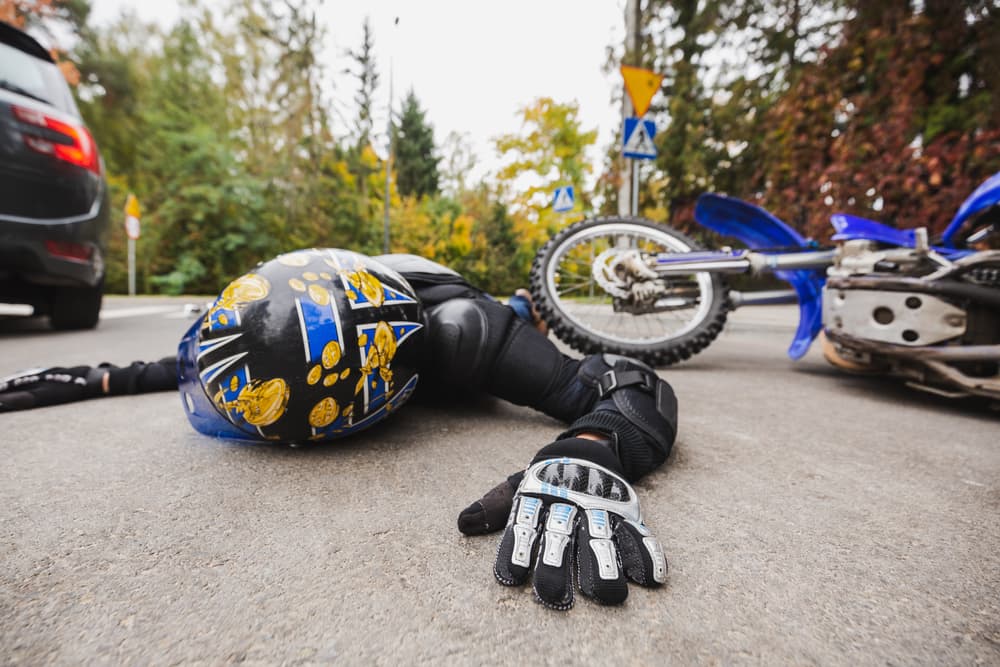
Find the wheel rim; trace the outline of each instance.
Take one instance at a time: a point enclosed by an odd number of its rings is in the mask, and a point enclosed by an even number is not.
[[[711,274],[705,272],[692,274],[691,279],[697,287],[699,296],[691,308],[636,315],[612,310],[612,298],[592,277],[589,265],[602,251],[615,246],[637,247],[646,252],[664,251],[687,252],[693,248],[682,240],[656,229],[627,223],[607,223],[569,236],[555,247],[545,272],[546,287],[554,306],[565,320],[599,338],[628,345],[654,345],[684,336],[698,327],[710,313],[714,297]]]

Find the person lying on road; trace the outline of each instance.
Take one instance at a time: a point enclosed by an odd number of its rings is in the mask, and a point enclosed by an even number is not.
[[[660,466],[669,455],[677,429],[677,404],[673,389],[646,364],[621,356],[591,355],[578,360],[564,355],[531,322],[539,319],[523,293],[513,300],[514,308],[501,304],[446,267],[414,255],[367,256],[339,249],[310,249],[283,254],[232,281],[180,341],[177,357],[122,367],[109,366],[38,369],[0,380],[0,413],[95,397],[179,389],[186,416],[198,432],[221,438],[296,444],[322,442],[352,435],[379,422],[406,404],[420,381],[421,391],[485,392],[518,405],[529,406],[568,424],[568,428],[536,454],[526,469],[511,475],[459,514],[458,529],[468,536],[503,530],[494,565],[495,579],[507,586],[521,585],[531,578],[538,601],[551,608],[565,610],[574,605],[574,588],[601,604],[620,604],[627,598],[628,580],[652,588],[666,582],[667,564],[660,545],[645,526],[632,482]]]

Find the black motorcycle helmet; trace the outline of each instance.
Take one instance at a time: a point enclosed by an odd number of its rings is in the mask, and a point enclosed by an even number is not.
[[[185,335],[179,346],[179,386],[186,413],[193,426],[202,433],[225,438],[299,443],[337,439],[378,423],[410,397],[418,381],[417,366],[422,350],[422,309],[411,286],[401,275],[367,256],[339,249],[308,249],[281,255],[233,281],[224,289],[208,311]]]

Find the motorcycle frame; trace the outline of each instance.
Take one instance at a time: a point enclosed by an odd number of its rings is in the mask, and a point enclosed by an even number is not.
[[[736,238],[747,246],[747,250],[725,250],[713,252],[661,253],[656,256],[654,271],[664,277],[701,272],[741,274],[768,272],[790,284],[794,291],[731,292],[729,296],[732,307],[797,302],[799,307],[799,323],[787,353],[793,360],[803,357],[822,328],[822,302],[827,268],[834,263],[837,249],[823,248],[802,236],[768,211],[739,199],[708,193],[698,198],[694,217],[703,226],[723,236]],[[941,237],[941,245],[930,248],[926,246],[926,234],[920,235],[916,229],[899,230],[878,222],[846,214],[834,214],[830,222],[836,231],[832,241],[866,240],[902,248],[922,248],[948,262],[958,260],[976,251],[955,247],[960,230],[985,211],[1000,204],[1000,172],[980,185],[963,203]]]

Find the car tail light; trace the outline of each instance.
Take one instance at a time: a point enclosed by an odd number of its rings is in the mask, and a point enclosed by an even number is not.
[[[20,120],[36,127],[48,129],[66,137],[72,144],[63,143],[52,141],[41,133],[33,134],[26,133],[24,137],[26,145],[37,152],[52,155],[59,159],[84,168],[97,174],[101,174],[101,166],[97,147],[90,132],[83,126],[65,122],[47,115],[39,111],[23,107],[13,106],[14,115]]]
[[[93,254],[93,246],[72,242],[62,241],[46,240],[44,244],[47,251],[52,255],[71,260],[83,262],[89,261]]]

